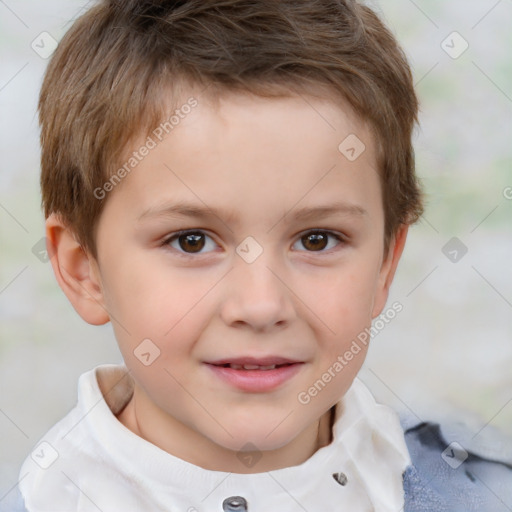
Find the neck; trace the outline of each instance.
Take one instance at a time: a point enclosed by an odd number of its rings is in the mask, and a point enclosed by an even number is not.
[[[274,450],[264,451],[251,451],[237,452],[221,446],[162,411],[150,402],[146,401],[142,390],[136,385],[131,400],[118,416],[118,420],[134,433],[172,455],[195,465],[209,470],[236,473],[257,473],[271,471],[301,464],[318,450],[332,441],[332,426],[334,418],[334,409],[333,407],[286,445]]]

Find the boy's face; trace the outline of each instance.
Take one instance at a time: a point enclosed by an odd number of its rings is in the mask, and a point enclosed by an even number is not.
[[[97,236],[98,256],[92,267],[125,361],[136,381],[135,396],[138,413],[147,423],[140,430],[150,430],[152,424],[169,425],[169,431],[186,438],[185,431],[229,450],[238,450],[250,443],[260,450],[278,450],[311,426],[347,391],[363,362],[367,349],[360,343],[361,351],[334,373],[334,365],[356,338],[382,310],[400,251],[384,253],[384,217],[374,144],[367,128],[349,109],[308,97],[269,99],[229,93],[217,108],[197,95],[198,105],[160,142],[151,151],[109,195],[98,225]],[[295,363],[285,368],[247,370],[224,366],[240,363],[267,365]],[[307,392],[330,368],[335,375],[314,397]],[[367,148],[354,160],[362,148],[352,135],[340,152],[338,145],[353,133]],[[182,209],[212,210],[187,216],[175,208],[179,204]],[[192,232],[179,238],[172,235],[181,230]]]

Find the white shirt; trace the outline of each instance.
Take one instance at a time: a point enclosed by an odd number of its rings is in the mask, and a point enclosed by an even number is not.
[[[134,387],[125,366],[103,365],[81,375],[78,386],[78,403],[72,411],[48,431],[22,465],[20,489],[28,512],[150,512],[223,512],[223,503],[231,497],[241,496],[246,500],[248,512],[324,512],[332,510],[394,512],[401,510],[404,498],[402,473],[411,462],[397,414],[387,406],[378,404],[364,384],[358,378],[336,406],[332,443],[321,448],[300,465],[263,473],[238,474],[207,470],[173,456],[133,433],[117,419],[116,415],[130,399]]]

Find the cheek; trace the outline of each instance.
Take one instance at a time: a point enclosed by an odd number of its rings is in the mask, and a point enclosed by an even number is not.
[[[367,267],[362,262],[351,268],[347,268],[329,275],[316,287],[316,292],[312,302],[312,308],[322,321],[337,335],[357,334],[357,332],[370,324],[376,287],[378,272]]]
[[[189,329],[194,325],[200,326],[201,318],[197,316],[203,301],[219,277],[193,272],[187,272],[186,269],[173,268],[159,261],[149,261],[134,257],[127,262],[119,261],[109,267],[106,273],[110,279],[105,283],[104,294],[107,309],[112,315],[125,325],[126,329],[138,337],[154,337],[158,339],[166,338],[185,326]]]

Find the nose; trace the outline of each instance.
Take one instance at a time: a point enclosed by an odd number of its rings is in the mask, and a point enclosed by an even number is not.
[[[295,314],[292,297],[293,293],[287,283],[285,272],[277,263],[275,258],[273,258],[264,251],[256,260],[250,263],[236,255],[233,269],[226,277],[224,301],[222,305],[221,316],[226,325],[237,327],[247,327],[257,331],[267,331],[277,327],[283,327],[291,321]]]

